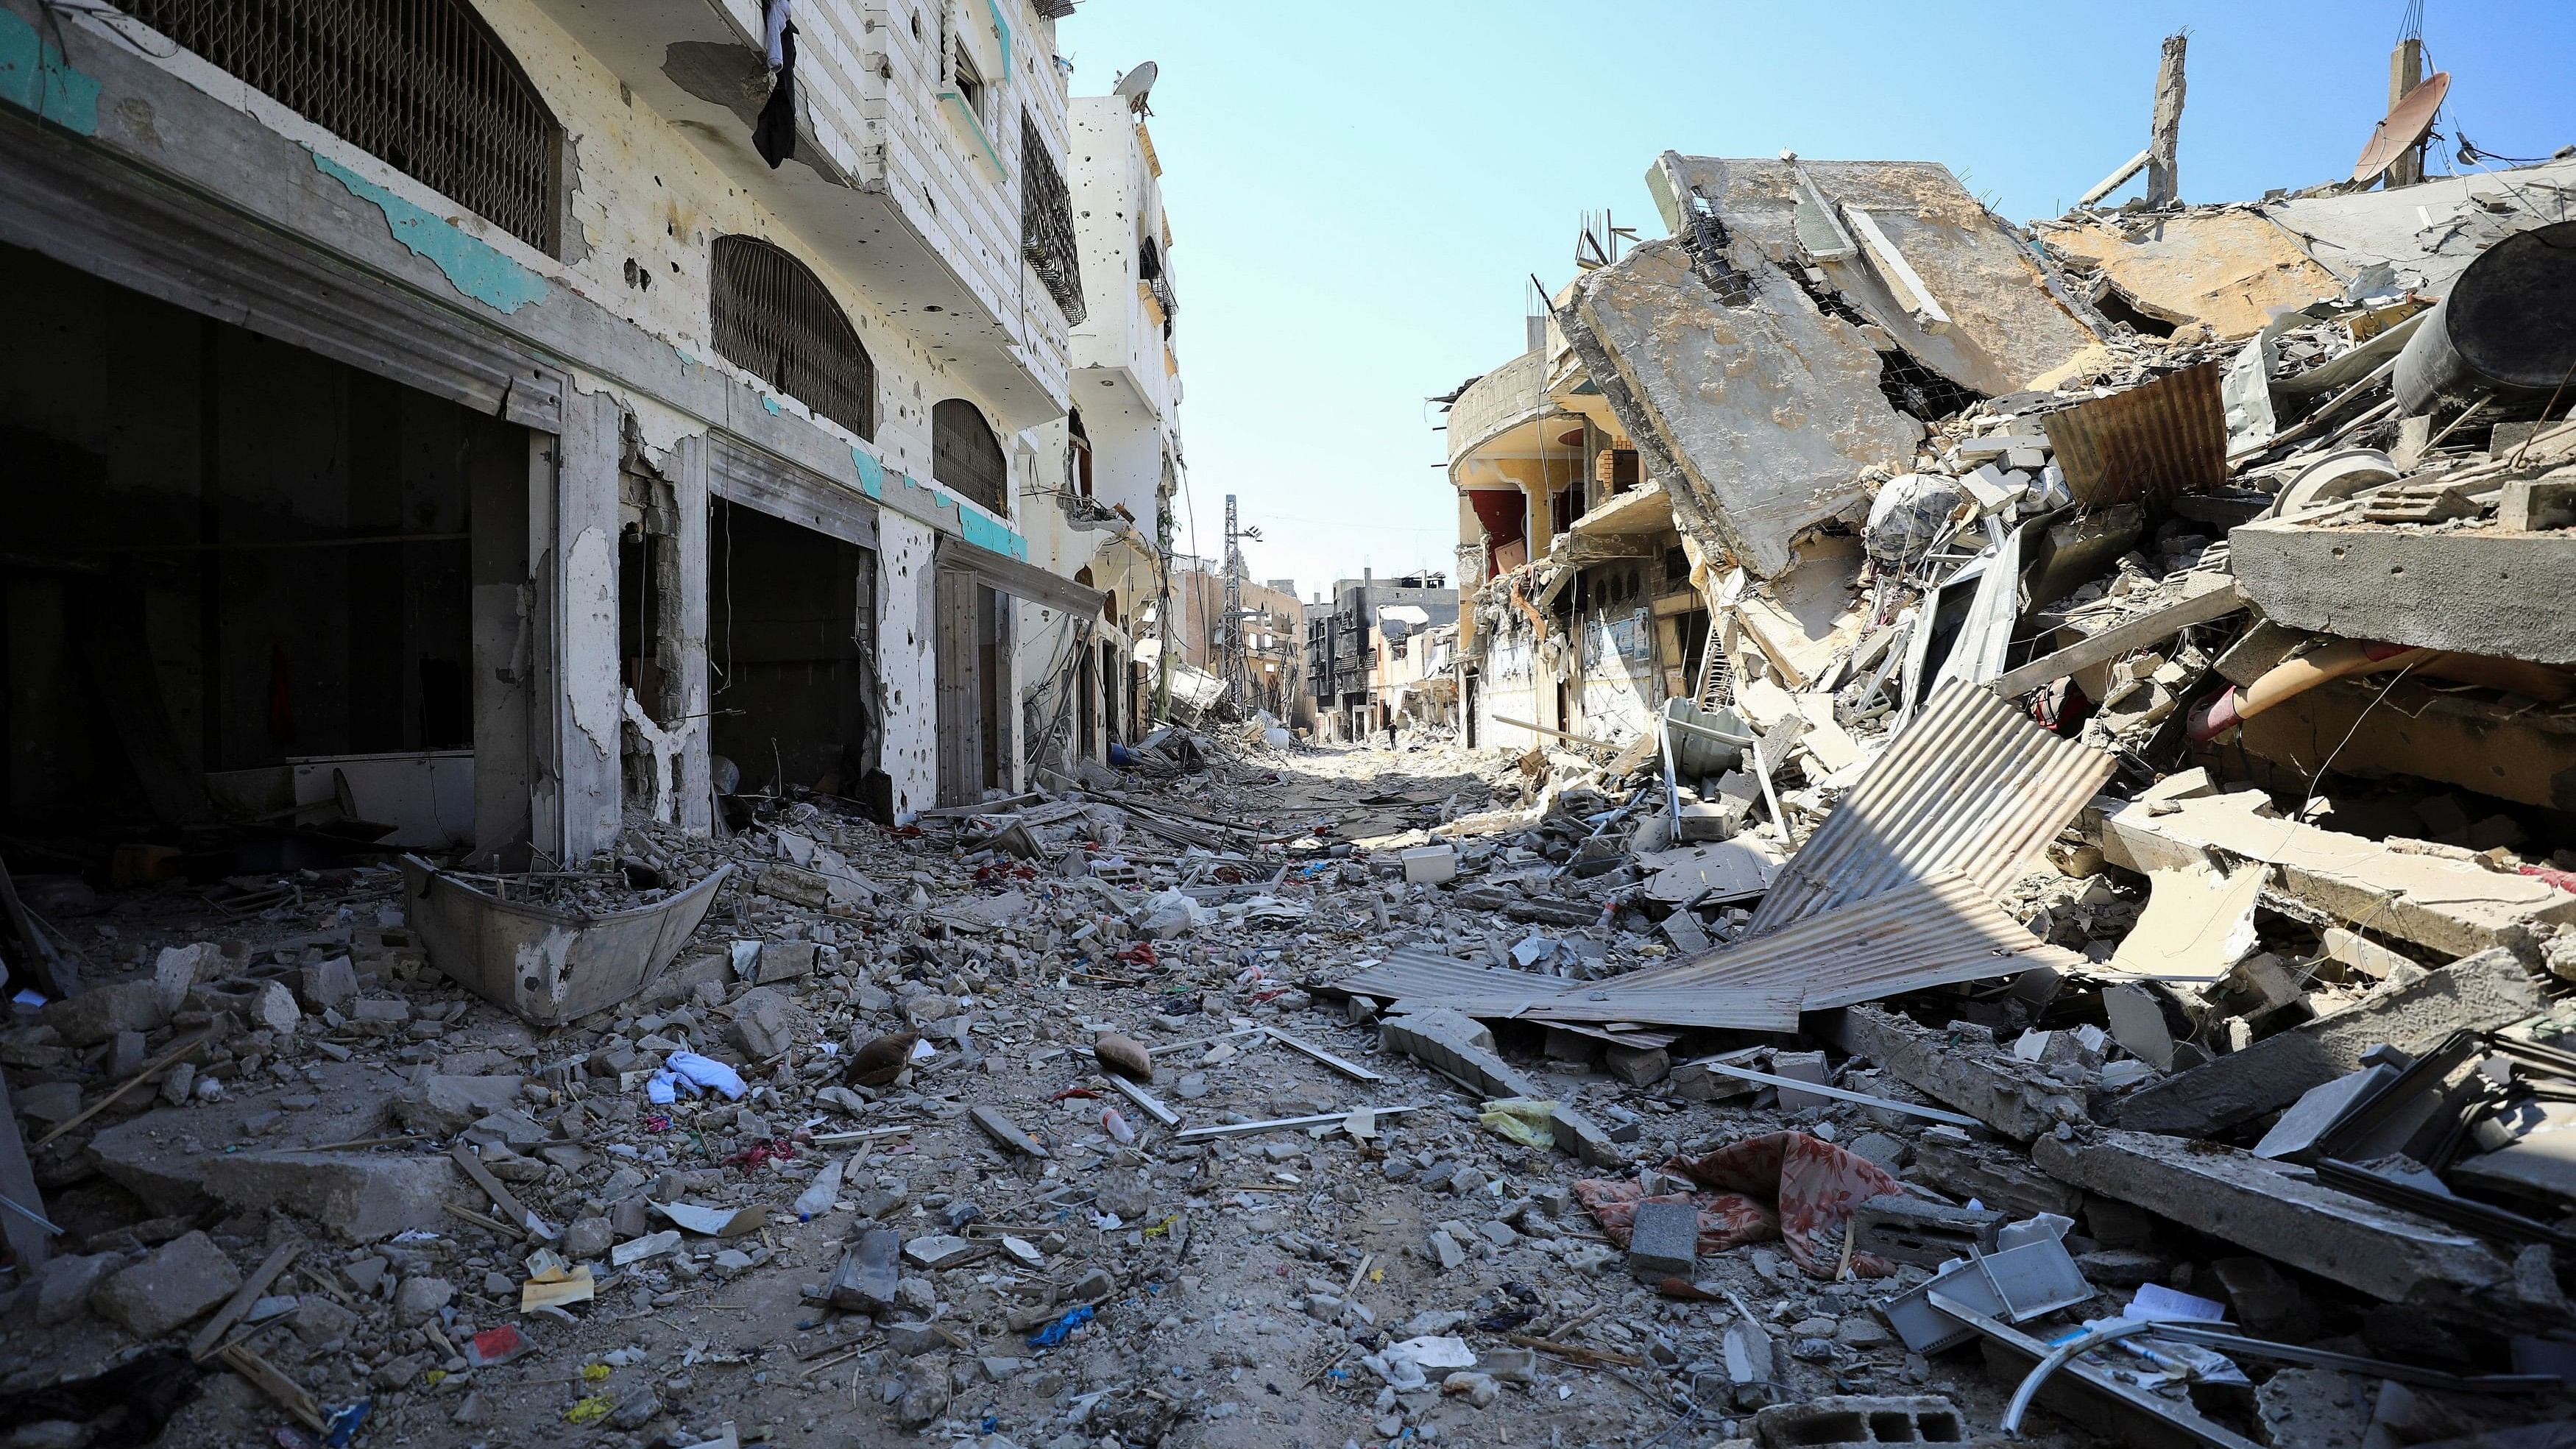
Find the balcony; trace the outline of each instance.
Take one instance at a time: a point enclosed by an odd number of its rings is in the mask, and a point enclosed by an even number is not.
[[[1019,195],[1010,175],[1019,128],[979,121],[972,136],[947,111],[935,28],[921,36],[883,0],[841,0],[797,6],[799,120],[796,156],[773,172],[752,147],[752,126],[769,91],[758,0],[532,0],[623,84],[636,102],[671,122],[723,176],[793,229],[810,253],[863,292],[992,408],[1005,434],[1063,415],[1068,383],[1066,322],[1042,286],[1022,275]],[[986,103],[988,114],[1060,113],[1055,79],[1024,1],[964,11],[992,21],[1000,53]]]

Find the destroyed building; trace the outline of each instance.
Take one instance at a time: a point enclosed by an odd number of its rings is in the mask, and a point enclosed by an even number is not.
[[[2548,1449],[2575,1426],[2576,832],[2569,829],[2576,284],[2567,158],[2428,178],[2422,148],[2444,86],[2400,43],[2388,111],[2349,176],[2235,205],[2179,199],[2183,37],[2164,43],[2150,145],[2064,218],[2011,226],[1934,163],[1658,159],[1667,236],[1629,246],[1605,221],[1508,362],[1447,398],[1462,571],[1339,581],[1296,621],[1241,566],[1172,556],[1174,301],[1140,66],[1107,102],[1070,101],[1044,5],[428,3],[337,14],[453,19],[415,34],[523,129],[443,152],[438,86],[398,113],[346,113],[235,7],[0,4],[0,252],[38,329],[0,388],[21,471],[7,543],[0,1110],[0,1437],[18,1446],[442,1443],[825,1449],[917,1439],[1060,1449],[1491,1442],[1825,1449],[2027,1438],[2063,1449]],[[1321,741],[1224,711],[1228,649],[1305,687]]]

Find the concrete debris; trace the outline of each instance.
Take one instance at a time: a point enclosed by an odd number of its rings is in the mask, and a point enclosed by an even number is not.
[[[881,148],[812,159],[896,245],[822,251],[816,275],[944,299],[867,312],[870,354],[916,407],[749,395],[745,356],[654,334],[633,358],[586,356],[617,323],[588,260],[520,305],[571,370],[467,367],[433,447],[336,370],[280,382],[368,414],[312,457],[403,457],[404,509],[338,500],[295,516],[418,518],[459,596],[334,562],[327,609],[207,554],[206,572],[12,515],[12,688],[87,702],[0,717],[54,826],[8,816],[0,920],[16,1010],[0,1032],[0,1338],[12,1445],[115,1440],[28,1408],[108,1364],[229,1367],[170,1442],[537,1441],[568,1430],[641,1446],[877,1442],[895,1431],[1004,1445],[1535,1442],[1828,1447],[1952,1444],[2008,1433],[2214,1449],[2494,1444],[2576,1413],[2576,1007],[2576,610],[2576,424],[2568,421],[2571,160],[2426,180],[2408,51],[2368,176],[2219,206],[2177,199],[2184,44],[2167,40],[2142,151],[2064,218],[2012,226],[1938,163],[1658,156],[1649,178],[1666,234],[1593,233],[1519,355],[1443,399],[1460,573],[1341,580],[1313,606],[1249,578],[1231,498],[1223,563],[1170,553],[1172,293],[1141,103],[1023,87],[1021,246],[939,174],[929,198],[983,261],[919,235]],[[123,194],[132,135],[242,134],[232,104],[60,6],[92,138],[0,156],[44,218]],[[613,134],[658,107],[743,191],[712,212],[692,179],[672,214],[819,216],[708,147],[745,93],[729,26],[655,10],[673,25],[605,120],[568,91],[564,135]],[[1016,250],[1076,325],[1095,241],[1141,351],[992,312]],[[333,219],[360,188],[298,139],[242,214]],[[272,671],[192,652],[303,615],[358,616],[384,638],[280,636]],[[406,308],[453,260],[427,216],[417,246],[348,273]],[[30,298],[92,289],[80,237],[0,262]],[[1067,128],[1118,175],[1049,220]],[[433,308],[414,388],[488,344]],[[108,236],[232,237],[239,217],[153,212]],[[164,711],[158,691],[188,678],[261,719]],[[88,444],[32,454],[49,486],[86,500]],[[369,658],[380,720],[308,677]],[[543,443],[538,534],[485,537],[527,508],[524,433]],[[1086,418],[1063,415],[1067,375],[1143,395]],[[1039,44],[1067,6],[1007,3],[993,30]],[[276,757],[380,734],[473,749]],[[896,152],[912,70],[879,57]],[[635,37],[556,5],[576,49]],[[672,318],[720,316],[676,263]],[[860,134],[819,86],[815,135]]]

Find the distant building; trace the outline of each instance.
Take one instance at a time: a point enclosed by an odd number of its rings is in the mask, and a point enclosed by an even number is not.
[[[1409,574],[1380,581],[1365,570],[1362,579],[1341,579],[1306,608],[1306,681],[1319,737],[1352,740],[1380,727],[1399,704],[1391,695],[1382,665],[1392,643],[1400,670],[1411,667],[1417,653],[1409,641],[1458,622],[1459,598],[1443,573]],[[1396,688],[1417,676],[1398,676]]]

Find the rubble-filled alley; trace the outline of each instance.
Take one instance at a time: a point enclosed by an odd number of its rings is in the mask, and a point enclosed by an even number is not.
[[[2013,224],[1939,162],[1660,154],[1646,176],[1665,231],[1587,225],[1571,281],[1533,285],[1523,352],[1440,397],[1457,568],[1256,581],[1232,493],[1219,558],[1180,548],[1177,299],[1146,62],[1077,97],[1055,34],[1073,0],[948,4],[330,0],[310,35],[273,5],[0,3],[0,264],[33,341],[0,360],[0,445],[37,485],[0,484],[0,1239],[0,1449],[595,1445],[605,1449],[1481,1445],[1846,1449],[2027,1439],[2148,1449],[2556,1449],[2576,1426],[2576,612],[2576,152],[2425,170],[2452,77],[2425,68],[2418,6],[2352,173],[2221,205],[2179,199],[2186,36],[2163,41],[2144,148],[2059,217]]]

